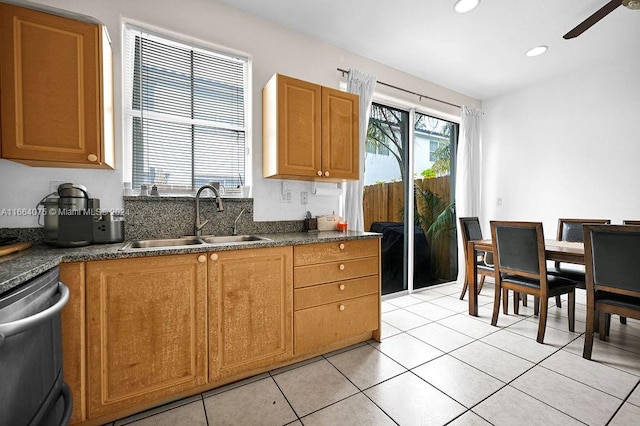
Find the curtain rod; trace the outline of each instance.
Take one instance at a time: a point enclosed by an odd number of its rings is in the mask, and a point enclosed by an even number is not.
[[[425,95],[414,92],[397,86],[382,82],[383,81],[377,81],[377,83],[394,89],[418,96],[420,101],[423,98],[435,101],[452,106],[458,108],[462,107],[459,105],[455,104],[442,100]],[[349,74],[350,71],[339,68],[336,69],[343,74],[341,75]]]

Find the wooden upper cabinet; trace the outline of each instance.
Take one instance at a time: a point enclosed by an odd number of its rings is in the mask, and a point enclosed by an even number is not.
[[[359,176],[359,96],[285,76],[276,73],[263,89],[263,177],[334,182],[349,180],[357,180]]]
[[[148,406],[155,402],[207,383],[207,337],[206,322],[207,292],[207,261],[206,254],[189,254],[95,261],[86,262],[87,322],[87,390],[88,418],[95,418],[135,407]]]
[[[11,5],[0,3],[0,24],[1,60],[0,97],[2,157],[33,166],[104,168],[114,168],[112,60],[110,44],[106,30],[102,25],[80,21]]]
[[[273,247],[269,248],[246,249],[220,252],[210,254],[208,270],[209,280],[208,296],[209,300],[209,380],[212,381],[237,374],[264,368],[292,358],[293,274],[292,247]]]

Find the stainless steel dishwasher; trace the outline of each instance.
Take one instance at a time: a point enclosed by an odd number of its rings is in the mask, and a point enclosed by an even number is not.
[[[0,424],[13,425],[55,426],[68,424],[71,415],[72,403],[70,389],[63,379],[62,368],[62,358],[60,312],[69,299],[69,292],[67,287],[59,281],[59,268],[54,268],[35,278],[11,292],[0,296]]]

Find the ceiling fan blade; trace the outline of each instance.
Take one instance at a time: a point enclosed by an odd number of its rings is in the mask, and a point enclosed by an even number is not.
[[[618,7],[622,4],[622,0],[611,0],[600,9],[590,16],[577,26],[562,37],[565,39],[571,39],[577,37],[589,28],[595,24]]]

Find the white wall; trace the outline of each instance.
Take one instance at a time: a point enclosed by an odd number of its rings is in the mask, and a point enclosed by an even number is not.
[[[480,101],[462,95],[338,48],[326,44],[210,0],[66,0],[42,0],[38,3],[91,16],[105,23],[112,39],[115,73],[116,109],[117,167],[115,171],[100,171],[27,167],[0,159],[0,208],[32,208],[49,190],[49,181],[69,181],[86,185],[91,195],[101,199],[102,208],[110,209],[122,207],[122,121],[121,20],[127,18],[191,37],[244,52],[252,56],[253,81],[252,140],[254,220],[300,220],[308,209],[315,214],[329,213],[339,208],[338,198],[309,196],[309,205],[300,205],[300,191],[310,191],[310,183],[292,182],[293,204],[279,204],[280,181],[262,180],[261,89],[271,76],[276,72],[328,86],[339,88],[345,80],[336,69],[358,68],[375,75],[379,80],[460,105],[480,106]],[[0,227],[25,227],[36,226],[35,217],[0,216]],[[415,102],[416,98],[391,89],[379,87],[380,94]],[[425,107],[448,114],[458,114],[457,110],[433,102],[423,101]]]
[[[558,217],[589,218],[610,218],[613,223],[620,223],[624,219],[640,219],[640,49],[605,63],[597,63],[522,90],[484,101],[483,140],[482,222],[484,233],[489,233],[489,220],[521,220],[542,221],[546,237],[555,238]],[[503,206],[497,206],[497,199],[502,196]]]

